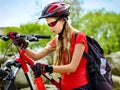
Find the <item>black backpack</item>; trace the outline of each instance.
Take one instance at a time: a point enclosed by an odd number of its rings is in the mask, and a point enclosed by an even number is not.
[[[112,90],[112,76],[110,64],[108,60],[104,57],[104,53],[102,48],[101,47],[95,39],[88,36],[86,36],[88,45],[88,53],[84,52],[83,55],[87,60],[87,70],[89,83],[88,84],[90,90]],[[76,41],[77,34],[78,34],[76,31],[74,38]]]

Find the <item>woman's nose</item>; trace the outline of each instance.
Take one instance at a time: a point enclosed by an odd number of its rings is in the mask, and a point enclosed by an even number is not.
[[[53,31],[53,27],[49,27],[51,31],[52,29]]]

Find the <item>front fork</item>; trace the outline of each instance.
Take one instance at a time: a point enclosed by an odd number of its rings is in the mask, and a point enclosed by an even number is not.
[[[15,80],[15,78],[18,72],[21,67],[21,64],[19,63],[11,62],[7,62],[6,66],[4,68],[5,72],[6,70],[8,74],[7,75],[4,79],[5,81],[6,79],[6,84],[7,82],[5,89],[6,90],[14,90],[12,89],[16,90],[17,90],[17,89],[14,82]],[[11,69],[11,66],[15,66],[16,67],[14,71],[14,73]]]

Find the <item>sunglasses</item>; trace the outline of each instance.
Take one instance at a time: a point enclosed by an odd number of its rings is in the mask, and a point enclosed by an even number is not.
[[[47,25],[50,27],[54,27],[61,18],[56,19],[58,20],[52,22]]]

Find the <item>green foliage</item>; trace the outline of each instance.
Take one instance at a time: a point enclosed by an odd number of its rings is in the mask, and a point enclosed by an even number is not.
[[[120,38],[119,40],[120,34],[120,14],[117,14],[113,12],[106,12],[103,10],[98,10],[100,11],[90,12],[86,13],[85,15],[80,18],[79,19],[79,23],[80,21],[79,25],[78,30],[80,30],[84,32],[85,32],[85,34],[92,36],[97,40],[98,40],[98,41],[104,50],[106,54],[108,54],[112,52],[119,51],[120,49]]]
[[[84,13],[81,11],[83,11],[82,4],[84,4],[84,2],[79,0],[60,0],[60,1],[69,3],[71,5],[70,10],[70,18],[72,26],[73,26],[79,30],[84,32],[86,34],[90,36],[93,36],[100,44],[104,50],[105,54],[110,54],[108,53],[119,51],[120,49],[120,12],[119,14],[112,12],[106,12],[105,9],[103,9],[96,11],[92,11]]]
[[[29,24],[21,25],[19,26],[21,27],[7,27],[4,31],[5,36],[8,32],[17,32],[23,34],[35,34],[46,35],[50,35],[52,39],[53,35],[54,36],[49,29],[49,27],[48,26],[44,24],[34,23],[27,23]],[[41,47],[46,45],[46,43],[51,39],[40,39],[39,42],[29,42],[29,47],[32,48]],[[1,51],[3,53],[8,46],[8,45],[11,41],[12,40],[8,40],[7,42],[0,40],[0,47],[3,47],[0,49],[0,53]]]

